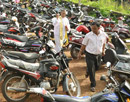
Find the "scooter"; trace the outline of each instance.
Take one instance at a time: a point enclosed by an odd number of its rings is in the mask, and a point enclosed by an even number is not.
[[[112,75],[116,76],[117,78],[118,76],[118,80],[121,82],[125,80],[129,80],[130,78],[130,73],[129,75],[130,71],[129,73],[130,67],[130,55],[126,55],[118,54],[114,51],[116,50],[111,49],[107,49],[105,53],[106,53],[104,57],[104,62],[108,62],[108,60],[111,64],[111,71]]]
[[[118,35],[121,36],[119,37],[123,39],[130,38],[130,32],[128,28],[125,28],[125,26],[116,25],[112,30],[114,32],[118,33]]]

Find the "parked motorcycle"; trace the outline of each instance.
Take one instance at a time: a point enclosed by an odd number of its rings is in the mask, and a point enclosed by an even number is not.
[[[3,57],[2,57],[0,65],[2,66],[1,80],[3,80],[4,79],[2,91],[3,95],[7,101],[14,102],[20,102],[25,100],[28,96],[28,94],[26,93],[20,94],[22,95],[18,97],[14,97],[10,94],[10,88],[8,91],[8,87],[18,88],[22,88],[27,89],[34,86],[44,88],[50,92],[52,93],[57,91],[59,84],[62,84],[63,86],[63,90],[68,94],[72,96],[80,96],[80,86],[78,81],[72,72],[70,72],[68,63],[72,59],[67,58],[63,52],[63,51],[55,55],[55,59],[54,56],[51,54],[47,54],[45,55],[49,58],[47,59],[41,60],[40,63],[32,63],[26,62],[20,59],[17,59],[17,60],[9,56],[8,55],[6,51],[3,51],[2,54]],[[47,43],[50,44],[54,42],[49,43],[50,41]],[[12,85],[8,84],[11,83],[12,83]]]
[[[130,76],[129,74],[130,66],[130,60],[129,62],[130,58],[130,55],[126,55],[118,54],[114,51],[116,50],[110,49],[108,49],[107,48],[106,53],[104,57],[104,61],[107,62],[107,61],[111,62],[112,66],[111,69],[112,73],[114,76],[118,76],[118,78],[120,81],[124,80],[122,81],[126,80],[129,80]]]
[[[2,47],[9,47],[9,46],[15,50],[21,51],[24,52],[39,52],[42,48],[42,42],[36,37],[31,37],[29,38],[25,36],[21,36],[10,34],[1,34],[0,36],[1,36],[0,40]]]
[[[115,32],[111,34],[112,39],[111,40],[111,41],[115,48],[116,53],[119,54],[125,54],[129,55],[128,48],[127,46],[117,33],[116,34]]]
[[[92,96],[76,97],[71,97],[66,95],[50,94],[46,89],[42,88],[37,88],[35,87],[27,89],[23,88],[19,88],[9,87],[7,88],[11,91],[20,92],[33,93],[40,94],[42,97],[41,102],[69,102],[129,102],[130,100],[129,92],[130,88],[129,89],[130,85],[128,81],[125,81],[120,84],[119,84],[117,80],[115,80],[111,72],[111,63],[109,62],[107,62],[107,66],[106,66],[108,69],[109,74],[108,75],[109,80],[111,80],[111,82],[108,82],[105,76],[103,74],[100,79],[101,80],[106,81],[107,83],[107,84],[104,90]]]
[[[116,25],[113,29],[112,31],[115,32],[117,32],[121,39],[122,38],[123,39],[130,38],[130,33],[129,28],[125,28],[125,26]]]
[[[110,48],[114,49],[117,53],[118,54],[127,54],[128,56],[129,52],[128,54],[128,49],[126,45],[122,39],[120,38],[116,32],[115,32],[111,34],[112,37],[111,42],[113,43],[108,42],[106,45],[106,49]],[[71,42],[69,42],[73,45],[70,45],[71,49],[71,56],[75,59],[76,59],[78,54],[80,50],[81,44],[82,46],[83,36],[78,36],[76,37],[71,38]]]

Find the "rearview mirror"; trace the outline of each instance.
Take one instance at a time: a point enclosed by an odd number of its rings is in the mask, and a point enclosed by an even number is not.
[[[109,62],[108,63],[107,61],[106,66],[108,69],[111,65],[111,63]]]

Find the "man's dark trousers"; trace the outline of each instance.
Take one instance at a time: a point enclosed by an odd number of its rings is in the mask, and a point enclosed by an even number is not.
[[[101,63],[101,55],[97,55],[91,54],[87,52],[86,53],[86,58],[87,68],[87,72],[89,75],[89,76],[91,83],[91,87],[95,87],[96,86],[95,73],[99,68],[99,67]]]

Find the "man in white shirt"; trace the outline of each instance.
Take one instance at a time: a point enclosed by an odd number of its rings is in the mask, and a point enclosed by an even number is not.
[[[100,65],[101,58],[102,54],[104,57],[105,51],[106,36],[105,32],[101,31],[100,28],[100,23],[98,22],[93,22],[91,26],[92,31],[87,34],[86,35],[82,43],[82,45],[80,51],[78,55],[79,60],[81,56],[81,55],[84,50],[86,51],[86,58],[87,68],[87,72],[89,76],[91,83],[91,91],[94,92],[95,90],[96,83],[95,76],[95,72],[98,68]]]
[[[67,31],[70,31],[70,26],[69,21],[66,16],[66,11],[65,10],[61,10],[61,16],[58,14],[56,14],[56,17],[52,19],[52,21],[54,28],[54,35],[56,47],[55,48],[57,52],[57,53],[61,51],[63,42],[65,38],[65,35]],[[62,29],[61,27],[62,25]],[[61,33],[62,31],[62,35]]]

